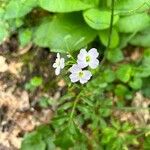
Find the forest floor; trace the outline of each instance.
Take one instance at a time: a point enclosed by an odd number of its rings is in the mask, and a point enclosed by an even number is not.
[[[33,131],[37,126],[41,124],[45,124],[49,123],[52,117],[54,112],[51,108],[41,108],[38,104],[39,100],[43,97],[50,97],[57,100],[65,91],[66,84],[63,79],[56,78],[52,64],[54,62],[55,56],[54,54],[50,53],[48,49],[44,49],[34,46],[30,44],[23,48],[19,48],[18,42],[16,36],[10,38],[12,39],[7,39],[0,47],[0,150],[16,150],[20,148],[21,142],[25,133]],[[150,114],[149,110],[140,110],[142,111],[134,112],[114,111],[113,115],[117,117],[120,121],[129,121],[135,124],[147,124],[150,120]],[[133,100],[132,106],[135,107],[143,106],[144,107],[149,107],[150,101],[138,93],[137,92]],[[38,87],[33,90],[26,89],[26,84],[30,82],[33,77],[42,77],[43,81],[42,85]],[[128,48],[125,52],[126,60],[130,59],[135,61],[141,55],[142,51],[140,48],[136,48],[132,53],[129,53]]]
[[[53,113],[52,109],[48,108],[43,108],[39,107],[38,102],[42,97],[51,97],[54,99],[58,99],[65,88],[65,84],[63,80],[55,79],[55,75],[51,65],[54,61],[54,55],[50,53],[48,49],[44,49],[36,47],[30,44],[23,48],[19,48],[18,42],[15,36],[10,39],[7,39],[0,47],[0,150],[12,150],[19,149],[20,147],[23,135],[27,132],[33,131],[36,127],[41,124],[45,124],[49,122],[51,118]],[[33,90],[27,90],[25,87],[34,76],[38,77],[42,77],[43,81],[42,85]]]

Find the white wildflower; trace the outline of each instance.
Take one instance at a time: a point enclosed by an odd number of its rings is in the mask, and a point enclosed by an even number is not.
[[[64,58],[61,58],[59,53],[57,53],[57,57],[54,64],[53,63],[53,68],[55,68],[55,74],[58,75],[60,74],[61,69],[63,69],[65,65],[65,61]]]
[[[99,52],[98,54],[97,49],[93,48],[91,49],[87,52],[86,49],[81,49],[79,55],[78,53],[78,58],[77,62],[78,64],[81,68],[85,68],[85,67],[89,66],[93,69],[94,69],[98,66],[99,62],[99,60],[97,59],[99,55]]]
[[[71,80],[71,82],[73,82],[74,83],[79,81],[82,85],[83,84],[87,82],[88,82],[88,81],[91,77],[92,75],[90,71],[86,70],[82,70],[79,66],[80,65],[74,64],[69,70],[71,73],[71,75],[69,76]]]

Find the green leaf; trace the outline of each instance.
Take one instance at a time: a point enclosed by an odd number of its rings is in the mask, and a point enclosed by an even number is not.
[[[70,12],[84,10],[89,8],[94,7],[94,1],[93,3],[89,3],[79,0],[39,0],[39,6],[51,12],[60,12],[58,13],[62,12],[60,13],[65,12]]]
[[[144,29],[149,26],[150,22],[150,17],[147,15],[149,14],[143,13],[139,14],[136,14],[120,18],[118,24],[119,30],[120,32],[129,33],[140,31]]]
[[[42,136],[36,132],[32,132],[32,133],[27,134],[24,139],[21,146],[21,150],[36,150],[40,149],[41,150],[45,150],[46,146],[46,145],[42,140]]]
[[[4,8],[0,7],[0,19],[3,19],[4,13],[4,11],[5,13]]]
[[[119,84],[118,84],[115,89],[115,93],[116,95],[121,97],[126,95],[128,93],[128,89],[125,85]]]
[[[40,86],[41,85],[43,81],[41,77],[33,77],[30,82],[31,84],[32,85],[36,87]]]
[[[88,25],[92,28],[97,30],[101,30],[109,28],[110,24],[111,14],[111,12],[107,11],[100,11],[102,10],[91,8],[93,9],[86,10],[83,14],[85,20]],[[119,16],[117,15],[115,15],[113,21],[113,25],[117,23],[119,19]]]
[[[102,143],[104,144],[108,144],[109,142],[115,138],[116,138],[117,134],[117,131],[115,129],[107,127],[108,128],[103,129],[102,133],[103,131]]]
[[[56,139],[54,143],[57,144],[55,145],[64,149],[68,149],[73,146],[73,140],[72,136],[69,131],[67,127],[66,129],[65,129],[61,132],[58,133],[60,134],[56,136]]]
[[[117,49],[110,49],[107,54],[107,56],[106,56],[109,61],[113,63],[115,63],[123,60],[124,58],[123,53],[120,49],[116,48]]]
[[[148,48],[149,49],[145,49],[142,61],[142,64],[136,69],[136,73],[135,76],[140,77],[149,77],[150,75],[150,49]]]
[[[25,30],[21,30],[19,33],[19,41],[21,46],[23,47],[27,45],[27,44],[31,42],[32,35],[32,31],[29,29],[23,29]]]
[[[142,79],[140,78],[135,77],[132,81],[129,82],[130,87],[136,90],[139,89],[141,89],[142,85]]]
[[[146,49],[145,49],[142,63],[143,66],[148,67],[150,66],[150,48]]]
[[[46,22],[43,22],[37,29],[35,33],[35,37],[34,40],[36,44],[42,47],[47,47],[51,48],[51,51],[60,52],[64,52],[77,50],[81,48],[86,46],[89,42],[93,41],[96,35],[96,31],[95,31],[90,28],[83,22],[81,14],[79,13],[73,14],[75,13],[70,13],[72,14],[64,14],[56,15],[52,21],[46,20]]]
[[[144,141],[144,145],[143,143],[144,147],[144,150],[149,150],[150,146],[150,135],[146,137]]]
[[[8,35],[8,29],[7,24],[6,24],[2,22],[1,24],[0,22],[0,42],[1,44]]]
[[[141,90],[144,96],[148,97],[149,99],[150,97],[150,83],[149,85],[150,81],[150,77],[148,78],[143,79],[143,85]]]
[[[120,65],[116,73],[118,79],[125,83],[129,81],[131,76],[132,71],[132,67],[128,64],[124,64]]]
[[[131,39],[129,43],[133,45],[145,47],[150,47],[150,41],[149,43],[150,39],[150,33],[149,35],[150,31],[150,26],[143,31],[135,35],[134,38]]]
[[[10,0],[7,6],[6,7],[5,14],[4,18],[7,19],[9,19],[21,17],[25,15],[31,11],[33,7],[35,7],[37,3],[37,1],[35,0]]]
[[[113,72],[111,69],[106,69],[103,74],[104,77],[103,77],[106,82],[110,83],[114,81],[116,77],[115,76],[114,70]]]
[[[116,29],[113,28],[111,36],[111,40],[109,48],[114,48],[118,46],[119,42],[119,35]],[[109,38],[109,30],[103,30],[99,32],[99,37],[103,45],[107,47]]]
[[[132,12],[132,13],[135,12],[139,12],[144,10],[148,10],[149,8],[149,4],[150,0],[117,0],[115,3],[115,10],[120,13],[123,14],[129,13]],[[111,4],[111,0],[107,0],[109,1],[109,7]]]
[[[38,102],[39,106],[44,108],[48,108],[48,107],[53,105],[54,104],[54,100],[50,98],[46,97],[41,97]]]

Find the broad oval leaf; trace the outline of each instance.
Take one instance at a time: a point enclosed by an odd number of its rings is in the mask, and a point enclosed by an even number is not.
[[[134,36],[135,37],[130,40],[132,41],[129,41],[130,44],[138,46],[146,47],[150,47],[150,26],[143,31]]]
[[[122,66],[121,64],[116,72],[117,78],[123,82],[126,83],[130,80],[132,72],[132,66],[131,66],[128,64],[122,64]]]
[[[87,3],[82,0],[39,0],[39,6],[46,10],[50,11],[51,12],[70,12],[84,10],[89,8],[94,7],[95,2],[91,3],[92,2],[88,3]]]
[[[119,28],[119,31],[125,33],[131,33],[140,31],[149,26],[150,22],[150,17],[147,15],[149,14],[143,13],[139,14],[135,14],[130,16],[123,17],[119,20],[118,24]]]
[[[35,7],[37,3],[36,0],[10,0],[7,6],[6,7],[6,8],[4,16],[5,19],[17,18],[21,17],[25,15],[31,11],[33,7]]]
[[[85,46],[94,39],[96,35],[96,31],[94,30],[93,30],[85,24],[82,18],[82,15],[79,13],[73,14],[75,13],[70,13],[72,14],[60,14],[55,16],[51,22],[48,18],[45,22],[44,22],[38,27],[37,28],[35,32],[35,37],[34,42],[38,45],[42,47],[47,47],[51,48],[51,51],[60,52],[64,52],[64,53],[70,50],[71,51],[77,50]]]
[[[150,0],[117,0],[115,3],[115,9],[118,13],[123,15],[128,13],[139,12],[146,10],[150,9],[149,8]],[[110,1],[111,1],[112,0],[107,0]],[[112,2],[108,2],[110,3]]]
[[[0,42],[1,44],[8,35],[9,34],[8,29],[8,25],[6,23],[2,22],[1,24],[0,22]]]
[[[107,11],[101,11],[97,9],[90,9],[86,11],[83,14],[85,20],[88,25],[92,28],[97,30],[101,30],[109,28],[110,24],[111,16],[111,12]],[[120,16],[116,15],[114,16],[113,25],[116,24],[119,19],[119,17]]]

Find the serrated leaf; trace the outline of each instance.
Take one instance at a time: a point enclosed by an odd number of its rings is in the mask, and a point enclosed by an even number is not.
[[[139,14],[136,14],[120,18],[118,23],[119,31],[125,33],[131,33],[140,31],[148,27],[150,23],[150,17],[147,15],[149,14],[143,13]]]
[[[109,28],[110,24],[111,16],[111,12],[107,11],[103,11],[98,9],[91,8],[93,9],[89,9],[84,12],[83,15],[86,22],[90,27],[97,30],[101,30]],[[116,24],[119,19],[119,16],[117,15],[115,15],[113,21],[113,25]]]
[[[150,146],[150,135],[146,137],[144,141],[143,148],[145,150],[149,150]]]
[[[70,12],[84,10],[90,8],[94,6],[94,2],[93,4],[91,3],[87,3],[83,1],[79,0],[39,0],[39,6],[51,12],[60,12],[58,13],[62,12],[60,13],[65,12]]]
[[[59,133],[56,137],[56,139],[54,143],[57,144],[55,145],[64,149],[68,149],[73,146],[73,140],[72,136],[69,131],[68,128],[65,128],[63,131],[59,132]]]
[[[45,150],[46,146],[46,145],[42,140],[42,136],[36,132],[32,132],[34,133],[31,133],[25,136],[25,137],[23,141],[21,146],[21,150],[35,150],[40,149],[41,150]]]
[[[47,20],[44,22],[38,27],[37,28],[35,34],[34,42],[38,45],[42,47],[47,47],[51,48],[51,51],[67,53],[65,52],[69,51],[74,51],[86,46],[89,42],[93,41],[96,35],[96,31],[93,30],[89,27],[83,22],[81,14],[79,13],[73,14],[75,13],[70,13],[72,14],[64,14],[56,15],[52,21]]]

